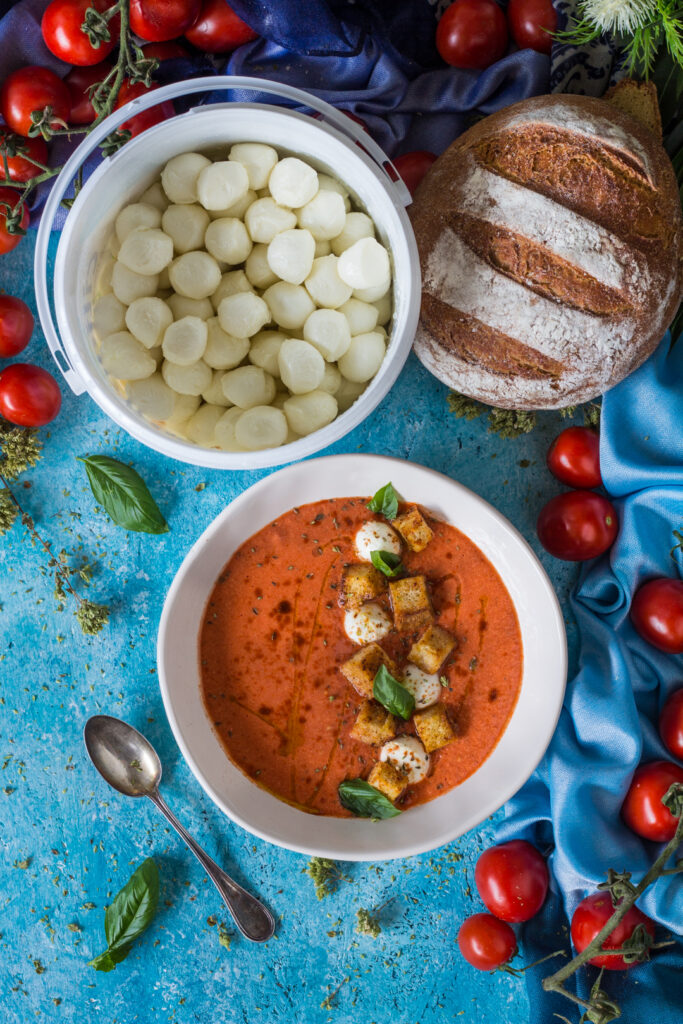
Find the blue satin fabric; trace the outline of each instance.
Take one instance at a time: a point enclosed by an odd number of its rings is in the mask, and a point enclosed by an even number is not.
[[[637,371],[604,396],[601,427],[601,466],[605,487],[614,500],[620,522],[619,538],[604,557],[585,566],[571,599],[581,638],[579,670],[569,683],[558,727],[540,769],[505,808],[505,819],[498,831],[499,840],[524,836],[544,850],[554,841],[550,862],[555,888],[541,919],[522,927],[525,960],[568,945],[561,929],[565,910],[569,920],[578,902],[604,878],[609,867],[630,870],[637,883],[662,847],[635,836],[622,822],[619,811],[638,762],[672,758],[658,736],[657,719],[668,694],[683,685],[683,657],[661,653],[638,636],[629,620],[630,597],[641,583],[654,576],[682,577],[683,561],[680,549],[670,554],[675,542],[672,531],[683,526],[683,338],[672,348],[668,333],[653,356]],[[673,950],[655,954],[654,960],[623,975],[605,974],[602,986],[623,1005],[625,1019],[634,1024],[679,1024],[683,1016],[683,945],[679,942]],[[643,911],[661,923],[660,940],[667,929],[680,934],[683,927],[683,879],[680,875],[661,878],[638,902]],[[534,1024],[549,1021],[553,1012],[567,1013],[567,1002],[542,995],[539,980],[551,967],[547,964],[527,974]],[[597,973],[593,968],[580,972],[579,993],[585,997]]]

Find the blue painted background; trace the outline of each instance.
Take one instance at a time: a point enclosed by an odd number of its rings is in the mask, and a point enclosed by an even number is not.
[[[504,974],[478,974],[459,957],[454,940],[462,918],[482,907],[473,888],[473,863],[491,838],[491,822],[430,855],[370,865],[342,865],[347,878],[334,895],[318,902],[305,858],[252,838],[213,807],[181,758],[164,715],[155,670],[156,632],[165,593],[188,548],[230,500],[265,473],[223,473],[184,466],[155,454],[118,430],[88,398],[65,394],[60,418],[43,431],[45,457],[19,481],[18,496],[54,548],[95,565],[88,597],[111,605],[111,623],[95,638],[83,638],[71,605],[57,613],[43,552],[33,547],[20,524],[0,540],[0,839],[1,857],[0,1018],[3,1024],[22,1024],[34,1020],[81,1023],[178,1022],[349,1024],[434,1024],[455,1019],[463,1024],[523,1024],[529,1015],[523,981]],[[564,605],[576,570],[545,555],[535,539],[534,524],[540,506],[561,488],[545,469],[545,450],[563,421],[549,412],[532,434],[506,441],[487,433],[485,420],[460,421],[447,411],[446,390],[411,357],[392,392],[364,424],[328,451],[381,452],[410,459],[449,474],[497,506],[523,533],[543,560]],[[106,787],[87,760],[81,737],[85,718],[99,711],[121,716],[147,734],[165,764],[162,791],[172,808],[216,860],[265,899],[279,919],[276,937],[262,948],[237,935],[210,881],[150,803],[128,801]],[[99,451],[133,463],[147,481],[169,523],[171,533],[158,537],[125,533],[96,508],[77,455]],[[128,958],[110,974],[96,974],[86,962],[104,948],[103,909],[145,855],[158,862],[163,886],[158,917]],[[12,254],[0,258],[0,288],[24,298],[35,309],[32,282],[33,235]],[[380,913],[383,932],[376,940],[356,933],[356,910],[386,904]],[[54,370],[38,328],[24,357]],[[218,942],[221,921],[231,935],[229,950]],[[320,1005],[341,984],[329,1010]],[[574,624],[568,623],[570,649],[575,652]]]

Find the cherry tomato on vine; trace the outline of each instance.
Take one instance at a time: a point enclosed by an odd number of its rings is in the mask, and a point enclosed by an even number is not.
[[[602,482],[599,460],[599,438],[595,431],[585,427],[573,426],[562,431],[551,444],[547,456],[547,464],[549,469],[557,479],[572,487],[589,489],[601,486]]]
[[[0,127],[0,152],[4,147],[10,179],[17,182],[25,182],[41,173],[42,168],[32,161],[36,160],[39,164],[46,165],[48,157],[47,145],[41,137],[25,138]],[[0,154],[0,174],[4,174],[4,163]],[[7,155],[7,149],[17,151],[15,156]]]
[[[158,42],[174,39],[183,34],[195,21],[200,11],[201,0],[130,0],[130,25],[133,32],[145,41]]]
[[[147,129],[175,115],[175,111],[172,102],[167,100],[136,115],[121,125],[119,130],[127,130],[131,132],[131,136],[135,137]],[[117,99],[115,109],[119,109],[133,99],[159,88],[155,84],[149,88],[140,82],[131,83],[129,80],[125,80],[121,87]]]
[[[542,545],[551,554],[560,559],[571,561],[580,561],[597,557],[608,549],[615,540],[618,530],[618,520],[613,506],[606,498],[591,491],[575,490],[555,496],[542,509],[537,520],[537,534]]]
[[[659,730],[662,740],[670,753],[679,759],[683,761],[683,687],[670,695],[662,709],[659,720]]]
[[[523,840],[513,840],[485,850],[478,859],[475,871],[475,883],[480,896],[486,907],[495,917],[503,921],[515,923],[529,920],[539,911],[545,899],[549,881],[548,870],[544,859],[535,847]]]
[[[633,598],[630,615],[635,629],[645,640],[660,650],[673,654],[683,653],[683,580],[673,579],[664,577],[651,580],[642,585],[636,592]]]
[[[401,155],[393,160],[394,165],[411,194],[415,192],[425,174],[438,157],[429,151],[413,151]]]
[[[510,31],[516,43],[521,49],[529,48],[545,54],[551,54],[552,41],[552,34],[557,29],[557,14],[550,0],[510,0],[507,10],[507,17]]]
[[[448,64],[458,68],[473,69],[485,69],[504,55],[508,44],[508,32],[504,13],[494,0],[456,0],[446,10],[438,23],[436,35],[436,47],[443,60]]]
[[[15,363],[0,372],[0,414],[13,424],[28,427],[39,427],[51,422],[57,415],[61,406],[61,394],[55,378],[47,371],[40,367],[26,363]]]
[[[683,783],[683,768],[669,761],[660,760],[639,765],[635,772],[621,810],[623,819],[632,831],[644,838],[657,842],[669,842],[675,834],[678,821],[661,800],[671,785],[677,782]]]
[[[517,946],[515,934],[510,925],[489,914],[479,913],[467,918],[460,927],[457,939],[461,954],[471,965],[480,970],[491,971],[509,961],[516,951]]]
[[[8,253],[18,245],[23,235],[19,233],[13,233],[7,228],[8,215],[7,205],[12,210],[17,206],[18,198],[17,192],[13,189],[8,187],[0,188],[0,254]],[[25,206],[18,226],[24,231],[28,225],[29,221],[29,212]]]
[[[573,943],[578,953],[584,950],[607,922],[615,911],[609,892],[595,892],[581,901],[574,912],[571,923],[571,935]],[[603,949],[619,949],[632,935],[638,925],[642,925],[646,932],[653,938],[655,934],[655,923],[637,908],[633,906],[627,912],[622,920],[602,943]],[[622,956],[606,955],[597,955],[589,961],[592,965],[610,970],[625,970],[636,964],[626,962]]]
[[[41,26],[43,38],[49,50],[59,58],[67,63],[79,66],[91,66],[102,62],[111,52],[118,42],[120,19],[118,14],[113,17],[107,26],[109,30],[109,41],[102,40],[95,46],[81,27],[85,21],[85,13],[88,8],[93,8],[99,13],[106,11],[110,4],[107,0],[51,0],[43,15]]]
[[[43,111],[49,107],[51,116],[50,123],[54,128],[62,128],[61,122],[66,122],[69,115],[71,104],[68,88],[56,74],[49,69],[37,66],[28,66],[17,70],[6,78],[0,91],[0,109],[4,122],[11,130],[27,138],[32,125],[31,113],[35,111]]]
[[[30,339],[34,325],[34,318],[29,308],[20,298],[7,295],[0,295],[0,356],[4,358],[14,357],[25,349]]]
[[[184,58],[189,56],[188,50],[177,40],[154,43],[149,43],[142,47],[142,51],[145,58],[150,59],[156,59],[161,62],[171,59]]]
[[[92,67],[82,68],[73,68],[66,76],[64,81],[69,91],[71,103],[69,118],[69,123],[75,125],[84,125],[91,124],[97,116],[91,101],[91,88],[104,80],[111,69],[111,65],[107,62]]]
[[[245,43],[258,38],[258,34],[243,21],[238,16],[224,0],[203,0],[200,13],[190,28],[186,30],[185,35],[189,42],[203,52],[212,53],[221,53],[228,52]]]

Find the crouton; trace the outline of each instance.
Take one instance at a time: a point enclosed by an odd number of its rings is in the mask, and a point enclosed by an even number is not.
[[[430,625],[415,644],[414,642],[408,655],[408,660],[429,674],[435,674],[456,646],[456,640],[451,633],[437,625]]]
[[[374,678],[381,665],[385,666],[392,675],[397,676],[397,668],[391,659],[377,643],[370,643],[359,650],[347,661],[339,667],[341,672],[362,696],[369,698],[373,696]]]
[[[343,572],[342,589],[343,603],[349,608],[358,608],[365,602],[376,598],[386,590],[387,580],[383,573],[369,563],[349,565]]]
[[[425,577],[421,575],[389,581],[389,590],[395,625],[397,630],[412,632],[422,629],[434,621],[434,616]]]
[[[396,718],[375,700],[366,699],[361,704],[353,727],[350,733],[351,737],[369,744],[380,744],[396,736]]]
[[[389,800],[393,801],[397,800],[407,787],[407,781],[406,776],[401,773],[388,762],[377,762],[373,767],[368,778],[368,783],[373,786],[385,795]]]
[[[392,525],[401,535],[410,549],[415,552],[420,552],[425,549],[433,537],[433,532],[422,515],[417,506],[411,506],[408,511],[394,519]]]
[[[416,731],[426,751],[430,753],[446,745],[454,739],[455,733],[451,725],[445,708],[443,704],[437,704],[414,714],[413,719]]]

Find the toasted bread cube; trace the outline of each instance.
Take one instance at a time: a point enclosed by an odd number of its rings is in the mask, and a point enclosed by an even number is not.
[[[394,519],[391,524],[401,535],[410,549],[415,552],[420,552],[424,550],[433,538],[433,532],[422,515],[417,506],[411,506],[408,511]]]
[[[375,700],[367,699],[361,703],[353,728],[350,733],[351,737],[369,744],[380,744],[394,737],[397,731],[396,718]]]
[[[374,678],[381,665],[385,666],[392,675],[396,676],[397,668],[391,659],[377,643],[370,643],[359,650],[347,661],[340,666],[340,671],[362,696],[372,698],[373,692]]]
[[[400,631],[416,631],[425,627],[434,621],[434,616],[425,577],[421,575],[398,580],[390,580],[389,585],[389,590],[396,629]]]
[[[369,563],[349,565],[343,572],[342,591],[344,604],[348,607],[357,608],[367,601],[375,599],[386,590],[387,580],[383,573]]]
[[[424,710],[416,713],[413,717],[416,731],[426,751],[430,753],[446,745],[455,738],[455,733],[451,725],[445,708],[443,704],[436,704]]]
[[[398,799],[407,787],[407,781],[406,776],[401,773],[392,765],[388,762],[377,762],[373,767],[367,780],[369,784],[373,786],[385,795],[389,800],[394,801]]]
[[[415,644],[414,642],[408,655],[408,660],[429,674],[435,674],[452,651],[456,645],[456,640],[451,633],[437,625],[430,625]]]

